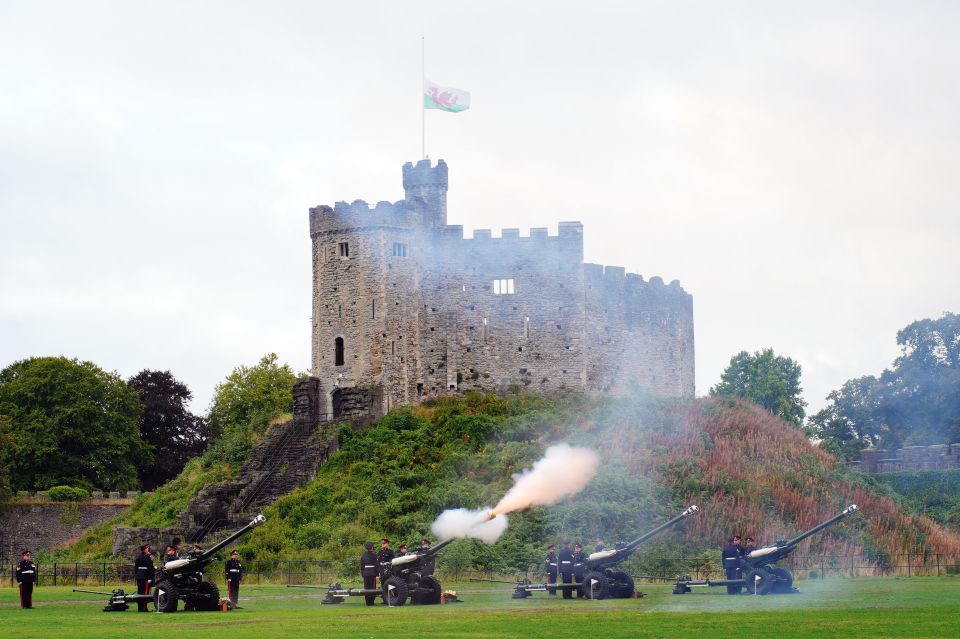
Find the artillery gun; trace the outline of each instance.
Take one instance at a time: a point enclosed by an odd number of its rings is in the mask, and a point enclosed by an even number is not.
[[[403,606],[409,598],[411,603],[424,605],[441,603],[442,589],[439,579],[433,574],[424,574],[425,568],[430,573],[437,556],[442,549],[453,542],[456,538],[448,538],[427,549],[423,549],[396,557],[389,562],[380,564],[381,589],[344,588],[338,583],[325,587],[327,591],[322,604],[336,604],[343,603],[347,597],[376,595],[382,597],[385,604],[392,606]],[[288,585],[295,588],[325,588],[321,586],[304,585]]]
[[[203,579],[203,570],[214,560],[217,552],[265,521],[265,517],[261,513],[243,527],[215,545],[197,554],[166,562],[156,573],[156,584],[153,595],[154,607],[159,612],[173,612],[177,610],[179,600],[183,600],[186,607],[202,611],[213,611],[218,609],[220,599],[218,587],[213,583]]]
[[[512,598],[519,599],[530,597],[535,592],[570,589],[580,589],[584,596],[591,599],[624,598],[632,597],[634,593],[634,582],[632,577],[625,572],[614,569],[617,565],[629,558],[640,545],[657,535],[671,528],[690,515],[698,511],[697,506],[692,505],[681,513],[650,531],[631,541],[616,548],[592,553],[584,561],[582,571],[582,579],[579,583],[557,584],[534,583],[526,579],[516,582]],[[471,581],[490,581],[501,583],[500,581],[474,578]]]
[[[691,587],[734,586],[744,586],[750,594],[764,595],[769,594],[786,594],[797,592],[793,587],[793,576],[787,568],[774,566],[775,563],[787,557],[796,550],[800,542],[858,511],[857,505],[851,504],[840,513],[789,540],[778,540],[772,545],[756,549],[740,558],[740,568],[743,579],[693,580],[688,576],[678,577],[673,594],[685,594],[691,592]]]

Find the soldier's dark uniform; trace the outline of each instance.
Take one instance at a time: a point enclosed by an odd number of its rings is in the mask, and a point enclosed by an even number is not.
[[[371,541],[364,544],[365,551],[362,554],[360,560],[360,568],[364,589],[377,589],[377,578],[379,574],[379,566],[378,557],[372,552],[374,545]],[[367,606],[373,606],[375,603],[376,595],[365,595],[365,601]]]
[[[243,571],[242,564],[237,557],[234,556],[235,551],[231,553],[231,559],[225,563],[225,577],[228,588],[228,597],[235,607],[237,607],[239,595],[239,590],[243,575]]]
[[[554,551],[555,546],[552,545],[548,547],[548,553],[544,561],[548,584],[556,584],[558,572],[558,561],[556,553]],[[548,592],[551,596],[556,594],[556,588],[548,587]]]
[[[742,549],[738,542],[740,537],[733,536],[728,539],[728,545],[722,550],[722,560],[727,579],[741,579],[740,560],[742,553]],[[728,594],[740,594],[742,586],[728,585],[727,590]]]
[[[420,574],[423,576],[433,575],[435,571],[436,557],[435,555],[424,560]],[[425,538],[421,543],[420,553],[430,550],[431,546],[430,541]]]
[[[564,542],[564,547],[558,552],[559,568],[562,583],[567,584],[572,583],[573,579],[574,569],[573,553],[569,546],[569,542]],[[572,589],[568,588],[563,588],[563,599],[569,599],[573,597]]]
[[[30,558],[30,553],[23,553],[24,558],[20,561],[16,570],[16,580],[19,585],[21,607],[25,609],[32,608],[32,597],[33,587],[36,582],[37,571],[37,567]]]
[[[577,583],[582,583],[585,575],[585,568],[586,554],[584,553],[580,544],[576,544],[572,557],[573,557],[574,578]],[[577,590],[577,598],[583,598],[583,593],[582,588]]]
[[[144,544],[141,548],[141,552],[136,558],[134,563],[137,594],[149,594],[155,578],[155,567],[152,557],[146,552],[150,545]],[[148,603],[145,601],[137,601],[138,612],[148,612]]]
[[[387,541],[386,545],[382,545],[381,549],[377,555],[377,559],[380,564],[386,563],[390,563],[395,556],[394,552],[389,546],[389,541]]]

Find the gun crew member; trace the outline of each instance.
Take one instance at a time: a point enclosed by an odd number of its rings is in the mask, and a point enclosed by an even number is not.
[[[166,547],[165,555],[164,560],[165,563],[179,559],[178,550],[176,545],[171,544]]]
[[[239,551],[233,550],[230,554],[230,560],[225,563],[225,577],[228,588],[228,596],[234,608],[239,608],[238,604],[239,590],[243,575],[243,570],[242,565],[239,559]]]
[[[578,542],[574,545],[573,560],[574,578],[578,583],[582,583],[584,576],[584,566],[586,559],[582,544]],[[583,593],[582,589],[577,589],[577,598],[583,598]]]
[[[390,540],[386,538],[381,538],[381,549],[377,556],[379,564],[390,563],[395,556],[394,551],[390,547]]]
[[[22,559],[19,563],[15,574],[17,583],[19,584],[20,596],[20,603],[22,608],[27,609],[32,608],[32,595],[33,589],[37,576],[37,566],[32,561],[32,556],[30,550],[24,550],[22,554]]]
[[[745,540],[745,545],[742,550],[742,555],[747,555],[758,548],[755,541],[752,537],[748,536]]]
[[[378,556],[373,553],[374,543],[368,540],[364,545],[364,551],[361,556],[360,561],[360,565],[361,575],[363,579],[364,589],[371,590],[378,588],[376,583],[379,572],[379,565]],[[374,606],[376,595],[365,595],[365,601],[367,606]]]
[[[727,579],[741,579],[740,559],[743,554],[743,550],[740,545],[741,537],[738,535],[733,535],[728,538],[728,545],[722,550],[722,560]],[[728,594],[739,594],[741,591],[741,586],[728,585],[727,590]]]
[[[571,542],[568,538],[563,541],[563,546],[558,555],[559,567],[562,583],[569,584],[573,582],[574,566],[573,552],[570,547]],[[573,595],[572,589],[568,588],[563,588],[563,599],[571,599]]]
[[[558,562],[557,555],[555,551],[556,547],[555,544],[551,544],[547,548],[548,552],[544,562],[546,571],[548,584],[557,584],[558,566]],[[548,587],[548,592],[551,596],[556,594],[556,587]]]
[[[435,571],[436,557],[432,556],[424,560],[421,572],[421,576],[426,576],[433,575]],[[429,551],[431,547],[431,543],[429,539],[424,538],[421,542],[420,552],[423,553]]]
[[[155,575],[155,566],[151,554],[151,548],[149,544],[143,544],[140,548],[141,552],[136,558],[134,563],[137,594],[149,594]],[[138,612],[148,612],[148,605],[146,601],[137,601]]]
[[[597,537],[596,541],[595,552],[600,552],[604,550],[605,550],[605,543],[603,538],[601,537]]]

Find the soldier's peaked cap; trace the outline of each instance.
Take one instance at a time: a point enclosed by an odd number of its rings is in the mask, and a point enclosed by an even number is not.
[[[374,543],[372,541],[368,541],[364,543],[364,546],[366,550],[370,550],[374,547]]]

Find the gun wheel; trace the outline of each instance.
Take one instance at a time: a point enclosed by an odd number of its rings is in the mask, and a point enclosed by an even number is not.
[[[632,577],[626,573],[621,571],[612,571],[609,577],[610,581],[608,590],[610,598],[630,598],[634,590],[635,586]]]
[[[769,593],[774,580],[772,574],[762,569],[756,569],[748,572],[746,576],[746,588],[749,594],[766,595]]]
[[[585,576],[581,586],[584,597],[591,599],[606,599],[609,595],[610,582],[608,578],[599,572],[588,572]]]
[[[771,588],[771,593],[782,594],[790,594],[793,590],[792,586],[793,582],[792,575],[788,569],[779,567],[772,570],[772,575],[775,578]]]
[[[157,584],[154,589],[154,606],[157,611],[163,613],[169,613],[176,612],[178,604],[179,592],[175,585],[168,581],[164,580]]]
[[[200,596],[196,598],[195,609],[202,611],[215,611],[219,610],[219,603],[220,599],[218,587],[210,581],[203,581],[197,587],[197,592]]]
[[[401,606],[405,604],[408,597],[409,589],[407,583],[403,580],[397,577],[389,577],[383,582],[382,589],[384,603],[389,606]]]
[[[439,604],[442,596],[442,590],[440,582],[435,576],[430,575],[421,577],[418,588],[421,592],[411,595],[411,603],[425,605]]]

